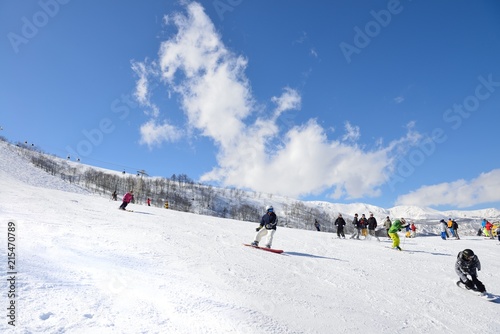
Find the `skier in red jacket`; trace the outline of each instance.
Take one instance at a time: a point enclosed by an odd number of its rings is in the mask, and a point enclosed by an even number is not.
[[[124,210],[126,210],[126,206],[133,200],[133,191],[131,190],[124,195],[122,204],[120,205],[119,209]]]

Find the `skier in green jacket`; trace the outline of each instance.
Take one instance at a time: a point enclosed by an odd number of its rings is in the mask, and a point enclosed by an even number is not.
[[[406,222],[404,218],[400,218],[402,219],[396,219],[392,224],[389,230],[389,235],[393,241],[393,245],[392,248],[394,249],[401,250],[400,246],[399,248],[400,242],[400,238],[399,240],[398,232],[402,230],[400,229],[403,228],[407,226]]]

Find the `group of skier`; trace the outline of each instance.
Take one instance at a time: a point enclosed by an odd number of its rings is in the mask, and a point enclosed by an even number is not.
[[[466,249],[458,253],[455,265],[455,271],[459,277],[458,285],[462,284],[467,289],[473,290],[485,294],[486,290],[484,285],[477,277],[477,271],[482,269],[479,259],[471,249]],[[274,207],[269,205],[265,209],[265,213],[262,217],[256,230],[256,234],[254,240],[251,245],[257,248],[263,238],[266,237],[265,248],[271,248],[278,221],[278,218],[274,211]],[[366,237],[375,237],[379,241],[379,237],[375,235],[375,230],[377,226],[377,221],[373,214],[367,219],[363,213],[359,220],[357,212],[354,216],[353,223],[355,230],[351,238],[359,239],[360,235]],[[415,234],[416,229],[414,224],[408,224],[404,218],[396,219],[392,223],[388,215],[384,224],[387,234],[393,240],[392,248],[401,251],[399,233],[404,228],[408,228]],[[337,237],[345,239],[344,229],[346,222],[340,213],[334,223],[337,228]],[[457,232],[458,226],[453,224],[454,220],[450,218],[451,226],[443,220],[440,222],[444,229],[450,227],[450,232],[455,238],[460,239]],[[125,211],[127,206],[133,199],[133,191],[129,191],[124,195],[122,203],[119,208]],[[315,220],[315,225],[318,231],[320,231],[319,221]],[[446,240],[446,230],[444,230],[441,236]],[[500,240],[500,225],[497,231]]]
[[[485,294],[486,290],[484,285],[477,277],[477,271],[482,269],[478,258],[471,249],[466,249],[458,253],[455,265],[455,271],[459,277],[458,285],[462,284],[466,289],[470,289]],[[265,248],[272,248],[273,237],[276,231],[278,220],[273,207],[269,205],[265,209],[265,213],[262,217],[256,230],[256,234],[254,240],[251,245],[257,247],[263,238],[266,237]],[[372,212],[367,220],[364,213],[359,220],[356,212],[353,221],[355,231],[351,237],[359,239],[360,235],[366,237],[375,237],[379,241],[381,240],[375,234],[375,229],[377,226],[377,222]],[[404,218],[396,219],[392,223],[388,215],[384,224],[387,234],[393,240],[392,249],[401,250],[398,232],[403,228],[410,226],[414,234],[415,228],[414,224],[409,225]],[[346,222],[340,213],[334,223],[337,228],[337,237],[345,239],[344,229]],[[125,210],[127,206],[133,199],[133,191],[129,191],[124,196],[120,209]],[[456,226],[451,225],[450,232],[459,240]],[[318,231],[320,231],[319,222],[315,219],[315,225]],[[443,219],[440,223],[449,226]],[[500,234],[499,230],[496,234]]]
[[[362,214],[361,218],[358,219],[358,215],[359,214],[355,213],[352,223],[354,227],[354,232],[349,239],[360,239],[360,236],[362,236],[366,239],[375,237],[379,241],[380,241],[379,237],[375,235],[375,230],[378,226],[377,221],[372,212],[367,220],[365,214]]]
[[[443,219],[440,220],[441,237],[444,241],[445,240],[450,237],[452,237],[458,240],[460,239],[458,232],[458,226],[457,222],[453,219],[449,218],[448,222]]]
[[[277,217],[272,206],[267,206],[263,215],[256,230],[257,234],[255,236],[254,241],[250,244],[253,246],[258,247],[263,237],[267,236],[265,247],[267,248],[271,248],[273,239],[278,221]],[[370,238],[375,238],[380,242],[380,238],[376,235],[375,230],[377,227],[377,221],[372,212],[367,220],[364,213],[359,220],[356,212],[352,222],[353,223],[355,230],[350,239],[358,239],[363,235],[365,239]],[[388,215],[386,221],[384,224],[388,236],[393,242],[393,249],[401,250],[400,246],[400,241],[398,233],[401,229],[408,226],[404,218],[397,219],[392,223]],[[346,226],[346,222],[341,213],[339,213],[334,223],[337,229],[337,237],[340,238],[345,239],[344,227]],[[314,224],[318,232],[320,230],[320,225],[316,218]],[[415,225],[411,223],[413,232],[416,230]]]
[[[477,271],[481,270],[481,265],[479,259],[470,248],[459,252],[455,264],[455,271],[459,278],[457,285],[462,285],[467,289],[476,291],[482,294],[486,294],[486,289],[483,283],[477,277]],[[261,218],[259,225],[256,229],[255,239],[251,245],[257,247],[264,236],[267,236],[265,247],[271,249],[273,239],[278,221],[277,217],[272,206],[267,206],[265,214]],[[416,229],[414,223],[408,224],[404,218],[396,219],[392,223],[388,215],[384,224],[387,234],[393,240],[392,248],[401,251],[399,233],[404,228],[408,228],[414,236]],[[355,238],[359,239],[360,235],[367,237],[368,235],[373,236],[380,240],[375,234],[375,229],[378,223],[371,212],[368,220],[363,213],[359,220],[356,212],[353,221],[355,230],[351,238]],[[337,228],[337,237],[345,239],[344,228],[346,224],[345,220],[340,212],[334,223]],[[456,226],[450,225],[453,229],[453,235],[459,240]],[[320,232],[320,227],[319,223],[315,218],[315,227]],[[362,231],[368,229],[368,233]],[[455,222],[451,218],[450,222]]]
[[[482,229],[482,233],[487,237],[494,239],[494,235],[493,233],[494,229],[496,234],[500,242],[500,235],[499,237],[500,228],[500,224],[496,226],[487,220],[485,219],[484,218],[481,225]]]

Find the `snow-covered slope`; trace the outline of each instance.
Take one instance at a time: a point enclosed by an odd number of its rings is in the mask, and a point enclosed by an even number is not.
[[[440,211],[430,208],[424,208],[416,206],[398,206],[387,209],[364,203],[355,203],[345,204],[315,201],[299,201],[290,198],[272,194],[262,194],[256,195],[252,192],[240,191],[242,201],[247,204],[255,206],[260,206],[263,199],[273,203],[276,209],[284,214],[286,210],[298,202],[312,209],[319,209],[321,213],[335,218],[340,212],[345,217],[352,220],[354,213],[363,214],[373,213],[378,220],[383,221],[387,215],[393,218],[405,217],[421,223],[433,223],[441,219],[453,218],[467,223],[474,222],[478,223],[484,218],[494,221],[500,220],[500,210],[492,208],[480,210],[463,211],[459,210],[447,211]],[[9,174],[30,184],[44,185],[48,187],[54,187],[70,191],[88,193],[87,190],[73,184],[49,177],[45,172],[36,169],[32,172],[36,175],[32,177],[23,170],[23,166],[30,161],[30,156],[37,153],[29,152],[0,140],[0,157],[10,157],[0,159],[0,163]],[[77,173],[82,174],[89,170],[104,172],[110,175],[127,177],[131,175],[117,171],[109,170],[38,153],[47,158],[52,159],[59,163],[65,164],[74,169]],[[212,191],[218,192],[225,203],[222,207],[224,207],[234,199],[225,197],[226,189],[218,189],[211,186]],[[313,222],[312,217],[309,222],[310,228]],[[203,212],[206,210],[200,209],[194,212]]]
[[[13,178],[29,185],[79,193],[84,193],[88,194],[89,192],[81,187],[64,181],[62,179],[53,177],[40,169],[34,167],[30,162],[30,157],[25,155],[26,151],[13,145],[0,141],[0,170],[2,173],[2,178]]]
[[[316,333],[498,333],[498,305],[484,300],[456,287],[453,267],[457,252],[471,247],[481,259],[482,267],[479,277],[491,293],[499,295],[500,265],[497,254],[499,249],[498,241],[471,236],[444,241],[437,237],[402,238],[403,252],[391,250],[389,240],[340,240],[328,233],[278,228],[273,246],[286,250],[282,256],[242,246],[253,240],[256,224],[184,213],[158,208],[130,204],[131,212],[119,211],[117,202],[87,194],[79,188],[68,189],[66,185],[17,159],[15,155],[2,155],[0,166],[0,225],[4,235],[0,240],[0,257],[5,262],[0,277],[1,302],[4,313],[0,326],[0,333]],[[9,222],[15,223],[15,297],[7,297],[10,287],[7,271],[7,235]],[[11,301],[15,302],[15,328],[8,323],[7,309]]]

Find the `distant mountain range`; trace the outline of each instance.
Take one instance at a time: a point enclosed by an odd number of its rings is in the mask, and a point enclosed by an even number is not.
[[[367,214],[371,211],[378,218],[388,216],[392,218],[400,217],[409,218],[416,220],[424,220],[428,221],[453,218],[451,219],[474,220],[485,219],[492,220],[500,219],[500,210],[492,208],[477,210],[470,210],[466,211],[458,210],[440,211],[430,208],[414,206],[398,206],[387,209],[363,203],[340,204],[325,202],[316,202],[306,202],[310,205],[317,206],[329,211],[345,214],[352,213],[350,216],[354,216],[354,213],[363,214],[361,213]]]

